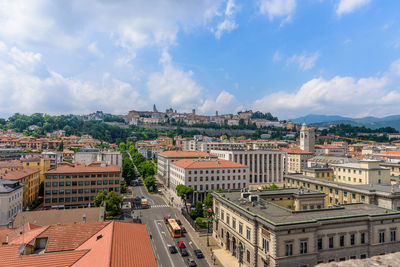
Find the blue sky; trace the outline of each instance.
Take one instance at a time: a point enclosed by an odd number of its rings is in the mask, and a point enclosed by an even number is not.
[[[400,23],[398,19],[400,12],[400,2],[393,0],[203,0],[149,0],[145,1],[113,0],[64,1],[36,0],[0,0],[0,116],[6,117],[16,112],[24,113],[43,112],[53,114],[81,114],[100,110],[117,114],[125,114],[130,110],[151,109],[154,102],[160,111],[170,107],[182,111],[190,111],[193,107],[201,114],[230,113],[248,109],[270,112],[284,119],[310,114],[335,114],[355,117],[400,114]]]

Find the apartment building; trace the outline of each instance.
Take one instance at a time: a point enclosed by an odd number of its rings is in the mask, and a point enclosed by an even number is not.
[[[171,179],[170,180],[170,188],[176,193],[176,185],[183,184],[192,187],[194,191],[193,203],[198,200],[202,201],[209,190],[215,190],[222,189],[226,190],[247,188],[249,183],[248,179],[249,169],[247,166],[237,163],[220,159],[183,159],[171,163],[170,172]]]
[[[344,156],[345,154],[345,148],[327,144],[323,145],[315,145],[315,155],[323,155],[340,156]]]
[[[381,162],[380,165],[381,166],[387,168],[391,169],[390,170],[390,174],[391,176],[395,176],[399,177],[400,175],[400,163]]]
[[[233,192],[213,193],[214,199],[214,209],[213,236],[217,241],[218,245],[232,255],[232,260],[236,260],[244,266],[300,267],[305,266],[313,266],[317,264],[352,259],[361,259],[393,252],[400,250],[399,233],[400,212],[395,211],[364,203],[338,205],[331,208],[319,208],[309,209],[296,210],[267,199],[271,197],[271,190],[258,192]],[[292,198],[296,195],[305,201],[314,201],[316,192],[309,191],[303,192],[296,188],[297,191],[287,192],[287,196],[280,196],[280,198]]]
[[[51,164],[50,159],[43,158],[39,157],[29,157],[21,160],[23,168],[29,168],[33,169],[40,170],[40,183],[43,183],[44,181],[44,175],[50,168]]]
[[[349,203],[366,203],[380,206],[387,209],[400,210],[400,191],[399,184],[351,184],[330,180],[326,178],[319,178],[307,176],[300,174],[289,174],[285,176],[285,187],[290,188],[302,188],[321,191],[326,194],[325,199],[325,206],[327,207],[342,203],[346,204]]]
[[[88,165],[82,164],[77,164],[63,163],[58,165],[60,166],[45,173],[44,194],[44,207],[59,206],[75,207],[73,206],[85,207],[93,203],[94,198],[100,191],[104,190],[109,192],[114,191],[119,194],[120,190],[120,182],[123,181],[121,174],[121,168],[116,165],[107,165],[103,163],[97,163],[96,162]]]
[[[171,163],[182,159],[188,159],[211,158],[216,158],[216,156],[209,153],[204,152],[192,151],[166,151],[158,154],[157,167],[157,175],[160,180],[168,187],[170,187],[170,169]]]
[[[310,158],[307,163],[308,168],[309,167],[319,167],[324,168],[329,167],[333,164],[355,163],[356,163],[360,162],[358,160],[351,157],[341,156],[321,155]]]
[[[248,166],[249,168],[249,184],[250,188],[256,188],[260,186],[268,185],[274,183],[283,183],[283,178],[286,171],[285,160],[287,157],[287,152],[274,150],[237,150],[233,151],[225,150],[212,150],[211,153],[215,155],[219,158],[231,161]]]
[[[334,181],[333,174],[333,169],[331,168],[321,168],[315,167],[313,168],[304,168],[303,171],[303,175],[311,177],[320,178]]]
[[[122,167],[122,154],[118,151],[105,151],[107,150],[101,151],[100,149],[90,148],[85,148],[78,150],[74,155],[74,162],[77,163],[82,163],[87,165],[96,162],[100,161],[104,162],[109,165],[116,165],[120,167]]]
[[[20,160],[16,160],[10,160],[0,161],[0,170],[7,170],[11,171],[15,170],[19,170],[23,168],[22,162]]]
[[[7,180],[14,181],[18,182],[24,185],[23,192],[23,209],[25,209],[29,206],[33,204],[33,202],[37,199],[39,195],[40,175],[40,170],[27,168],[11,171],[7,170],[2,170],[0,173],[0,177]]]
[[[380,166],[381,161],[377,160],[362,160],[358,163],[332,164],[332,167],[334,171],[334,181],[341,182],[351,184],[390,184],[390,169]]]
[[[63,153],[62,152],[47,150],[49,151],[43,151],[41,154],[42,157],[50,160],[50,168],[52,169],[57,168],[59,163],[64,161]]]
[[[286,161],[287,167],[287,172],[290,173],[301,173],[303,169],[307,167],[307,163],[308,159],[312,158],[314,154],[311,152],[306,151],[299,148],[283,148],[280,150],[287,152],[287,157]]]
[[[17,181],[8,180],[0,179],[0,228],[3,227],[8,226],[10,222],[12,222],[17,214],[22,211],[23,205],[23,189],[24,185]]]

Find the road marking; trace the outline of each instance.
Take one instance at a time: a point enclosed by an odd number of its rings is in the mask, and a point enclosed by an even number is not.
[[[165,204],[163,205],[151,205],[151,208],[164,208],[169,207],[169,206]]]
[[[173,262],[171,257],[167,248],[167,246],[164,239],[163,239],[161,235],[160,230],[157,226],[157,222],[155,219],[154,223],[158,232],[162,242],[164,246],[164,248],[169,259],[170,260],[171,266],[175,266]]]
[[[164,235],[165,235],[165,232],[164,231],[160,232]]]
[[[190,240],[189,243],[189,244],[192,248],[193,249],[194,249],[192,245],[193,244]]]

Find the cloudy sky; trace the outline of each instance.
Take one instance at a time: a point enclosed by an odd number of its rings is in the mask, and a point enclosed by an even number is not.
[[[204,114],[235,112],[246,109],[271,112],[283,119],[308,114],[334,114],[358,117],[370,115],[382,116],[400,113],[400,1],[396,0],[182,0],[8,0],[0,0],[0,116],[6,117],[16,112],[24,113],[43,112],[53,114],[82,114],[100,110],[116,114],[125,114],[130,110],[150,110],[155,102],[160,111],[170,107],[182,111],[194,109]]]

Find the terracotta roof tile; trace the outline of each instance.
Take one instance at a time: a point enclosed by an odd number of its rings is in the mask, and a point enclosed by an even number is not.
[[[22,167],[22,162],[19,160],[8,160],[6,161],[0,161],[0,168],[15,167]]]
[[[38,173],[41,171],[38,169],[24,168],[24,169],[9,171],[11,170],[3,170],[0,172],[0,176],[4,179],[11,180],[18,180],[30,175],[37,173]]]
[[[386,151],[384,152],[383,152],[377,155],[392,156],[400,156],[400,151]]]
[[[165,157],[178,158],[187,158],[206,157],[216,157],[216,156],[209,153],[196,151],[165,151],[161,153],[158,154]]]
[[[188,169],[219,168],[248,168],[246,167],[248,166],[237,163],[234,162],[221,159],[201,160],[186,159],[182,159],[172,163],[172,164],[182,168]]]

